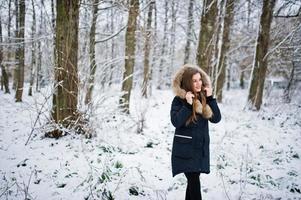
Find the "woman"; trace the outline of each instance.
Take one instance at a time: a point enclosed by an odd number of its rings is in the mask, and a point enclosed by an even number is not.
[[[209,77],[203,70],[196,66],[186,64],[177,72],[173,81],[173,90],[176,96],[173,98],[170,115],[172,124],[176,127],[173,141],[172,154],[172,174],[174,176],[180,173],[184,173],[187,179],[187,184],[185,200],[198,200],[202,199],[201,194],[199,177],[201,173],[210,173],[209,154],[209,139],[208,122],[217,123],[221,120],[221,116],[219,108],[215,99],[213,98],[211,85]]]

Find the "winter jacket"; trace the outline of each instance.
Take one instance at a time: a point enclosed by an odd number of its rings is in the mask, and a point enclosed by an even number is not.
[[[177,72],[173,82],[173,89],[176,95],[172,102],[170,114],[172,125],[176,128],[173,140],[172,153],[171,159],[172,163],[172,175],[174,176],[180,173],[187,172],[193,172],[210,173],[210,161],[209,144],[210,142],[208,126],[208,122],[217,123],[221,120],[221,116],[219,108],[216,101],[212,96],[206,97],[207,104],[204,110],[205,113],[201,113],[201,108],[197,109],[197,118],[196,122],[190,122],[186,127],[186,122],[192,114],[192,105],[188,104],[185,97],[186,93],[180,86],[182,75],[186,68],[187,67],[194,67],[185,65]],[[209,77],[205,72],[198,68],[203,78],[203,83],[205,82],[210,83]],[[197,106],[201,106],[201,102]]]

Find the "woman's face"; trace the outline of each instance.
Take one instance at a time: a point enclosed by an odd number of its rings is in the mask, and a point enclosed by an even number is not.
[[[202,87],[202,81],[200,73],[197,73],[193,75],[192,78],[192,83],[193,91],[196,92],[200,92]]]

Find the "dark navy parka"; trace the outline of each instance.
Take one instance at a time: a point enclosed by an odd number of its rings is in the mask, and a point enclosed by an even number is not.
[[[209,144],[210,142],[208,126],[208,121],[213,123],[217,123],[221,120],[221,116],[219,108],[217,104],[216,99],[211,96],[206,98],[207,103],[212,111],[213,115],[210,119],[206,119],[201,116],[203,115],[197,114],[197,122],[192,122],[186,126],[186,122],[192,114],[192,105],[188,104],[186,100],[179,97],[175,96],[172,103],[170,114],[172,123],[175,128],[175,134],[173,139],[172,154],[171,158],[172,160],[172,175],[174,176],[180,173],[187,172],[193,172],[210,173],[210,163]]]

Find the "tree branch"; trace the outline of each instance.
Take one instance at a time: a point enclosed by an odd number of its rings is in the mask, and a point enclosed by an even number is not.
[[[108,37],[101,40],[95,41],[95,44],[105,42],[111,39],[116,36],[124,30],[127,26],[126,24],[125,26],[124,26],[119,30],[115,33]]]

